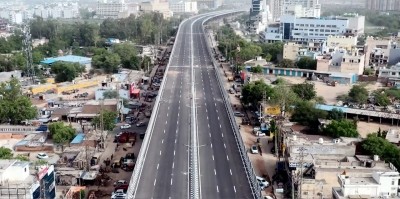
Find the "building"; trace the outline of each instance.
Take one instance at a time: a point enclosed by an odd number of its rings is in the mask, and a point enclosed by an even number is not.
[[[354,73],[360,75],[362,75],[364,71],[364,61],[365,55],[360,53],[359,53],[357,49],[354,49],[350,51],[348,51],[344,49],[339,49],[329,54],[317,57],[317,71],[339,72],[340,73]]]
[[[266,0],[253,0],[252,2],[252,6],[250,9],[250,15],[249,20],[247,23],[247,30],[248,30],[250,34],[258,34],[262,31],[264,31],[267,26],[270,17],[269,8],[266,3]]]
[[[128,7],[124,0],[118,0],[110,1],[106,0],[105,0],[98,1],[98,2],[96,10],[96,15],[100,18],[123,18],[128,17],[127,14]]]
[[[385,139],[391,143],[392,143],[398,146],[400,145],[400,131],[396,129],[390,129],[389,131],[388,129],[387,135],[386,133]]]
[[[272,21],[274,21],[274,22],[279,20],[282,14],[282,12],[283,0],[270,0],[269,3],[269,5],[272,17]]]
[[[86,71],[89,71],[91,68],[91,58],[79,56],[71,55],[65,55],[67,56],[63,56],[52,58],[46,58],[42,61],[40,62],[41,64],[50,65],[57,62],[61,61],[62,62],[74,63],[78,63],[81,65],[85,66]]]
[[[381,67],[385,67],[395,65],[400,62],[400,49],[396,41],[395,41],[391,39],[383,39],[371,37],[367,37],[365,45],[365,54],[366,52],[365,66],[369,66],[372,69],[377,69]]]
[[[158,0],[153,0],[155,1],[149,1],[141,2],[140,5],[140,11],[145,13],[148,12],[158,12],[162,14],[164,18],[169,18],[173,16],[173,12],[171,11],[169,7],[169,3],[167,2],[162,1]]]
[[[365,16],[362,16],[357,13],[346,13],[341,17],[348,19],[349,21],[349,23],[346,31],[345,36],[359,36],[364,34],[365,18]]]
[[[197,8],[198,10],[207,9],[215,9],[222,5],[222,0],[196,0],[197,4]]]
[[[380,77],[392,79],[396,79],[399,80],[400,78],[400,63],[397,64],[389,67],[380,67],[379,70],[378,76]]]
[[[314,17],[319,18],[321,13],[321,5],[319,4],[319,0],[284,0],[281,13],[283,14],[281,15],[293,15],[297,17],[297,18],[304,17]]]
[[[333,198],[336,199],[341,199],[357,197],[358,198],[400,198],[399,195],[398,182],[400,178],[399,172],[395,171],[389,172],[374,172],[371,174],[355,174],[347,175],[345,171],[340,175],[338,175],[338,180],[341,187],[336,187],[332,188]]]
[[[179,14],[188,13],[197,14],[198,12],[197,2],[195,1],[181,1],[177,2],[170,2],[169,5],[170,10],[174,13],[172,14]]]
[[[308,45],[296,44],[298,43],[292,42],[287,42],[289,43],[285,43],[283,47],[283,58],[285,59],[289,59],[294,61],[298,61],[300,58],[305,57],[309,57],[315,60],[320,53],[320,45],[317,43],[311,43]]]
[[[365,3],[366,9],[368,10],[385,11],[399,11],[400,9],[400,1],[396,0],[366,0]]]
[[[328,36],[325,44],[322,49],[322,53],[325,54],[330,53],[336,50],[340,49],[344,49],[348,51],[352,50],[357,44],[357,37],[349,36],[348,37],[344,36]]]
[[[267,42],[282,41],[291,41],[302,44],[308,44],[308,42],[321,43],[326,41],[327,37],[332,36],[346,35],[349,36],[354,35],[355,32],[363,32],[364,25],[362,20],[364,16],[348,17],[336,17],[314,18],[309,17],[305,18],[298,18],[293,15],[285,15],[281,17],[278,29],[276,31],[276,24],[267,27],[266,32],[260,33],[263,41]],[[357,28],[353,30],[351,27]],[[270,28],[274,31],[269,31]]]

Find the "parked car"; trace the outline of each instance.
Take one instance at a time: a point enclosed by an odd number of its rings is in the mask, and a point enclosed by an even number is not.
[[[240,117],[244,117],[244,114],[240,112],[234,112],[234,116]]]
[[[234,94],[235,92],[233,88],[231,88],[228,90],[230,94]]]
[[[123,129],[126,129],[131,128],[131,125],[129,124],[124,124],[119,128]]]
[[[139,122],[135,125],[138,127],[145,126],[145,122]]]
[[[124,184],[128,184],[126,180],[119,180],[115,182],[114,181],[114,186],[123,185]]]
[[[250,152],[253,154],[258,154],[259,150],[258,152],[258,149],[256,145],[252,145],[250,149]]]
[[[140,133],[139,137],[141,138],[139,139],[144,139],[145,135],[145,133]]]
[[[38,153],[37,158],[40,159],[45,159],[49,158],[47,154],[45,153]]]
[[[256,176],[257,181],[263,185],[263,186],[268,187],[269,186],[269,182],[264,178],[262,177]]]

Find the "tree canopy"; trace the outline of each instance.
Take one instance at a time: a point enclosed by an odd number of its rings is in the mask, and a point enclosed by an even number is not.
[[[8,148],[4,147],[0,147],[0,159],[11,159],[13,156],[12,150]]]
[[[92,64],[94,68],[103,70],[106,73],[113,73],[117,72],[121,62],[121,59],[119,55],[115,53],[112,53],[106,50],[97,50],[95,53],[95,54],[92,59]]]
[[[107,90],[103,92],[103,98],[106,99],[114,99],[118,97],[118,92],[115,90]]]
[[[114,53],[118,54],[121,60],[121,63],[122,67],[130,69],[139,70],[140,60],[140,59],[137,55],[139,54],[133,44],[125,43],[122,44],[120,44],[114,45]]]
[[[364,86],[358,85],[354,85],[350,90],[348,95],[351,101],[357,103],[362,104],[366,103],[368,98],[368,94],[369,94],[367,90]]]
[[[29,98],[22,94],[21,87],[18,80],[13,77],[10,81],[1,83],[0,86],[0,93],[2,97],[0,100],[0,122],[9,122],[13,124],[16,124],[24,120],[29,119],[34,119],[37,115],[37,108],[33,107],[31,102]]]
[[[315,98],[316,96],[315,86],[313,83],[305,82],[304,83],[298,84],[293,85],[292,88],[294,92],[300,98],[304,100],[311,100]]]
[[[278,67],[285,68],[294,68],[295,66],[295,62],[289,59],[284,59],[278,63]]]
[[[357,131],[357,125],[355,121],[346,120],[342,119],[343,120],[332,120],[330,124],[329,124],[323,129],[323,133],[326,135],[337,138],[340,137],[358,137],[359,135]]]
[[[344,119],[344,112],[340,109],[335,108],[333,109],[330,111],[329,111],[328,115],[328,119],[333,120],[340,120]]]
[[[298,60],[296,66],[297,64],[297,67],[301,69],[305,69],[316,70],[317,66],[317,60],[313,59],[309,57],[303,57]]]
[[[51,65],[51,72],[55,74],[56,74],[55,80],[57,83],[60,82],[72,81],[81,73],[85,71],[85,67],[80,65],[79,63],[73,63],[61,62],[57,62]]]
[[[251,106],[256,107],[258,104],[263,98],[264,92],[266,95],[266,97],[271,96],[273,91],[272,88],[263,81],[262,80],[258,80],[258,81],[251,82],[242,87],[242,94],[243,98],[242,99],[243,103],[247,105],[251,104]]]
[[[63,122],[57,122],[49,124],[49,128],[50,134],[54,142],[60,144],[64,145],[65,144],[72,140],[75,136],[76,134],[76,130],[70,126],[66,126]]]
[[[256,66],[252,67],[251,68],[251,72],[261,74],[263,72],[263,68],[259,65]]]
[[[399,148],[395,145],[391,143],[384,138],[376,136],[378,135],[376,134],[369,134],[367,138],[362,142],[362,148],[366,154],[373,155],[378,155],[381,159],[391,163],[398,169],[400,169],[400,152]]]
[[[100,127],[101,127],[101,122],[103,119],[104,130],[111,131],[115,128],[115,121],[118,115],[116,112],[105,110],[103,110],[100,114],[100,115],[95,117],[92,122],[95,126]]]
[[[294,109],[293,113],[291,117],[291,120],[297,122],[302,125],[310,127],[312,129],[317,129],[319,124],[318,119],[321,118],[326,118],[328,112],[317,109],[313,103],[308,101],[301,101],[299,102],[298,102]]]

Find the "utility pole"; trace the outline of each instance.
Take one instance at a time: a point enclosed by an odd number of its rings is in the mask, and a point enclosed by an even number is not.
[[[23,53],[26,60],[26,67],[27,77],[29,77],[31,81],[32,84],[34,84],[34,80],[35,72],[33,64],[32,55],[32,41],[29,24],[28,23],[24,26],[23,30],[24,38],[22,42],[23,46]]]
[[[105,145],[104,129],[104,118],[103,109],[104,103],[104,99],[102,99],[100,103],[101,103],[100,118],[100,124],[101,138],[101,142],[100,146],[101,148],[105,148],[104,144]]]

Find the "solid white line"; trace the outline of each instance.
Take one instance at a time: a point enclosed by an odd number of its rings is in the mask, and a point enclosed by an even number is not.
[[[157,164],[157,171],[159,167],[159,164]]]

